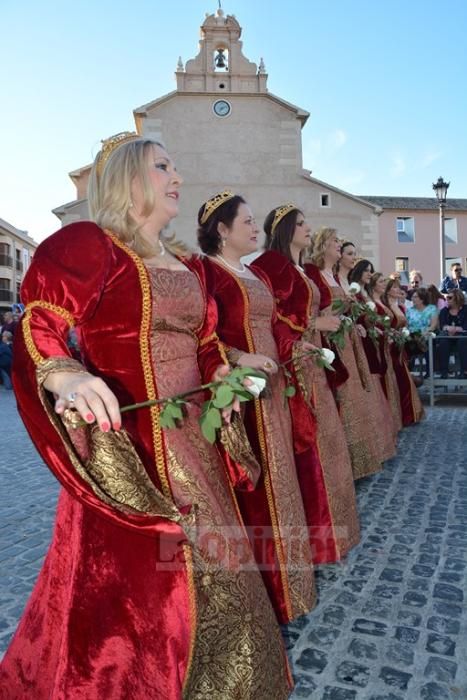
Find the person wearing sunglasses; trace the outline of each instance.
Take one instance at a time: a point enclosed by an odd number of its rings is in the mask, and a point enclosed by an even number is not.
[[[461,378],[467,378],[467,340],[455,341],[454,338],[467,335],[467,308],[464,303],[464,296],[462,291],[456,289],[447,293],[446,298],[448,306],[440,311],[439,320],[440,335],[447,337],[440,338],[438,348],[439,366],[442,378],[447,378],[449,366],[449,358],[451,353],[458,353]]]
[[[462,265],[458,262],[454,262],[451,266],[451,276],[446,276],[442,281],[440,288],[440,293],[446,294],[453,290],[458,289],[463,292],[467,293],[467,277],[462,275]]]

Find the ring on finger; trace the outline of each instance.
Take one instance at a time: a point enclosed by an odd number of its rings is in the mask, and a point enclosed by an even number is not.
[[[264,362],[263,367],[266,370],[272,370],[274,367],[274,365],[272,361],[268,360]]]
[[[67,400],[71,408],[72,406],[73,408],[77,395],[77,393],[76,392],[72,392],[67,396]]]

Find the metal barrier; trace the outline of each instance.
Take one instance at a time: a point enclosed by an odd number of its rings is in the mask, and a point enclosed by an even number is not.
[[[467,392],[467,378],[461,377],[449,377],[449,370],[446,378],[434,376],[435,372],[435,355],[441,341],[454,341],[457,346],[460,343],[467,343],[467,335],[439,335],[435,337],[428,336],[428,349],[429,375],[426,379],[426,385],[428,385],[430,398],[430,406],[434,406],[435,402],[435,388],[440,387],[444,387],[444,391],[441,396],[459,395],[459,388],[464,388]],[[459,353],[455,350],[450,352],[450,355],[455,354],[457,359]],[[467,372],[467,365],[463,370]]]

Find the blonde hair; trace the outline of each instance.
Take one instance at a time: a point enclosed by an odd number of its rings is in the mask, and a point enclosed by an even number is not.
[[[156,204],[148,173],[147,158],[149,150],[155,146],[164,147],[161,143],[143,137],[122,144],[113,151],[106,162],[102,173],[99,175],[97,169],[100,153],[95,158],[88,185],[88,204],[91,218],[102,228],[111,230],[120,240],[128,245],[142,258],[151,257],[159,252],[159,247],[153,245],[142,237],[140,227],[131,215],[131,189],[134,178],[139,178],[143,194],[143,216],[149,216]],[[162,235],[161,239],[165,246],[172,254],[183,257],[192,254],[184,243],[176,240],[175,235],[168,237]]]
[[[324,266],[325,253],[327,248],[327,245],[331,237],[335,236],[337,233],[336,229],[329,227],[323,226],[315,232],[312,238],[312,242],[309,256],[311,260],[318,268],[322,269]]]

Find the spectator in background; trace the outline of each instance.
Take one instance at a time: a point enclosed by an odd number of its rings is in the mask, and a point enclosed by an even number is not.
[[[411,270],[409,277],[410,282],[408,291],[407,292],[407,299],[411,302],[413,293],[420,287],[422,286],[423,282],[423,277],[420,271],[416,270]]]
[[[3,314],[3,322],[0,331],[0,333],[7,331],[14,335],[15,330],[18,324],[19,318],[17,314],[15,319],[15,315],[12,312],[8,311]]]
[[[1,336],[0,345],[0,376],[5,390],[12,390],[11,376],[12,356],[12,334],[8,331],[3,331]]]
[[[437,307],[438,311],[447,306],[447,303],[444,297],[437,288],[434,284],[430,284],[426,289],[428,296],[428,303],[433,305]]]
[[[446,296],[448,306],[440,310],[439,319],[440,335],[445,336],[439,340],[438,353],[439,351],[439,365],[442,378],[447,378],[448,374],[449,357],[451,353],[457,352],[459,356],[461,378],[467,378],[467,340],[453,340],[455,337],[467,335],[467,309],[465,305],[464,295],[460,289],[456,289],[449,292]]]
[[[467,277],[462,276],[462,267],[460,263],[456,262],[451,264],[451,276],[447,276],[442,280],[440,288],[440,293],[447,294],[451,291],[457,289],[463,292],[467,293]]]
[[[429,299],[427,291],[424,288],[414,289],[412,296],[412,306],[408,308],[406,314],[408,326],[411,333],[416,332],[420,332],[425,333],[431,331],[435,331],[438,325],[438,311],[436,306],[429,303]]]

